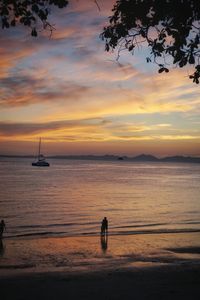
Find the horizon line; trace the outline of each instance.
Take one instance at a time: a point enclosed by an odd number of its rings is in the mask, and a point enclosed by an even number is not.
[[[150,157],[158,159],[171,158],[177,157],[188,158],[200,158],[200,154],[198,155],[180,154],[171,155],[167,155],[160,157],[157,156],[152,154],[147,153],[142,153],[132,156],[128,155],[108,154],[56,154],[44,156],[47,158],[57,158],[62,157],[60,158],[67,157],[99,157],[97,158],[106,157],[125,158],[135,158],[144,156],[145,157]],[[0,154],[0,157],[36,157],[36,155],[30,154]]]

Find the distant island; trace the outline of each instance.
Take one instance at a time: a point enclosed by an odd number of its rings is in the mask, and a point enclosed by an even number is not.
[[[53,159],[64,159],[85,160],[95,160],[110,161],[114,161],[119,160],[117,161],[144,162],[159,162],[190,163],[200,163],[200,157],[182,156],[169,156],[161,158],[158,158],[152,155],[148,154],[140,154],[140,155],[132,157],[125,156],[109,155],[100,155],[102,156],[96,155],[64,155],[52,156],[48,156],[48,158]],[[0,155],[0,158],[33,158],[33,156],[29,155]]]

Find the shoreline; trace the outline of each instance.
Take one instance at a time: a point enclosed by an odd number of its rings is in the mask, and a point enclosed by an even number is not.
[[[127,269],[125,268],[138,269],[167,266],[200,265],[200,244],[199,233],[191,233],[163,234],[145,235],[147,234],[136,235],[106,236],[108,237],[94,236],[68,237],[23,238],[3,239],[0,246],[0,278],[16,276],[23,276],[23,274],[56,273],[65,273],[76,274],[76,272],[96,272],[104,270]]]
[[[200,244],[199,233],[175,234],[140,235],[134,236],[108,236],[107,242],[96,237],[65,237],[34,239],[7,239],[3,240],[5,250],[0,257],[0,294],[3,300],[41,300],[45,299],[52,300],[62,299],[113,300],[133,299],[138,300],[177,300],[200,299]]]
[[[5,236],[1,239],[6,241],[11,239],[15,240],[20,239],[35,239],[56,238],[54,239],[61,238],[77,238],[90,237],[94,237],[98,238],[100,235],[100,233],[96,232],[70,234],[53,232],[51,233],[47,232],[43,232],[41,233],[31,233],[23,234],[9,235]],[[161,229],[134,231],[121,231],[117,232],[113,231],[109,231],[109,237],[126,236],[149,235],[172,234],[183,234],[198,233],[200,232],[200,228],[186,228],[184,229],[181,228],[177,229]]]

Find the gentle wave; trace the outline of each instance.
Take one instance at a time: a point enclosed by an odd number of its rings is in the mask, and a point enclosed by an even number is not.
[[[36,228],[53,227],[59,227],[63,226],[61,227],[76,226],[84,226],[93,225],[97,225],[100,223],[94,222],[81,223],[77,223],[73,222],[75,223],[62,223],[52,224],[48,224],[44,226],[45,225],[36,225],[38,224],[32,225],[21,225],[14,227],[16,228],[23,229]]]
[[[115,228],[134,228],[147,227],[151,227],[164,225],[168,225],[168,223],[155,223],[153,224],[148,224],[134,225],[130,225],[118,226],[112,227]]]
[[[9,239],[12,238],[22,238],[31,237],[35,238],[37,237],[39,238],[44,236],[49,237],[58,237],[62,236],[63,237],[69,237],[92,236],[96,236],[100,234],[100,232],[98,231],[91,231],[79,233],[68,233],[63,231],[61,232],[56,232],[50,231],[52,232],[47,231],[49,232],[40,232],[28,233],[18,234],[8,235],[3,238]],[[189,228],[185,229],[169,229],[164,229],[145,230],[131,231],[122,231],[124,230],[118,231],[109,231],[109,235],[111,236],[132,235],[159,234],[169,234],[186,233],[196,233],[200,232],[200,229]]]
[[[200,230],[200,207],[199,201],[200,187],[199,183],[200,177],[200,165],[164,164],[142,163],[134,163],[108,162],[65,160],[54,160],[49,169],[36,169],[31,166],[30,159],[14,159],[0,164],[0,174],[2,174],[0,183],[1,197],[1,203],[0,220],[5,219],[6,227],[5,237],[38,237],[99,234],[101,221],[104,216],[108,217],[110,234],[135,234],[165,232],[177,232],[176,230],[183,232]]]
[[[57,233],[53,232],[36,232],[34,233],[25,233],[21,234],[9,235],[4,238],[8,238],[6,239],[10,238],[25,237],[33,237],[48,236],[53,236],[53,235],[55,236],[63,234],[63,235],[67,233],[65,232],[55,232]]]

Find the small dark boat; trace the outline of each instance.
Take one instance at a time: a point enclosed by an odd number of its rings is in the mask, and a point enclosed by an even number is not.
[[[37,160],[38,161],[32,162],[32,166],[43,167],[48,167],[51,165],[45,160],[45,156],[44,158],[43,154],[39,153],[41,152],[41,139],[40,137],[39,144],[39,149],[38,153]]]
[[[118,160],[124,160],[124,158],[122,157],[118,157]]]

